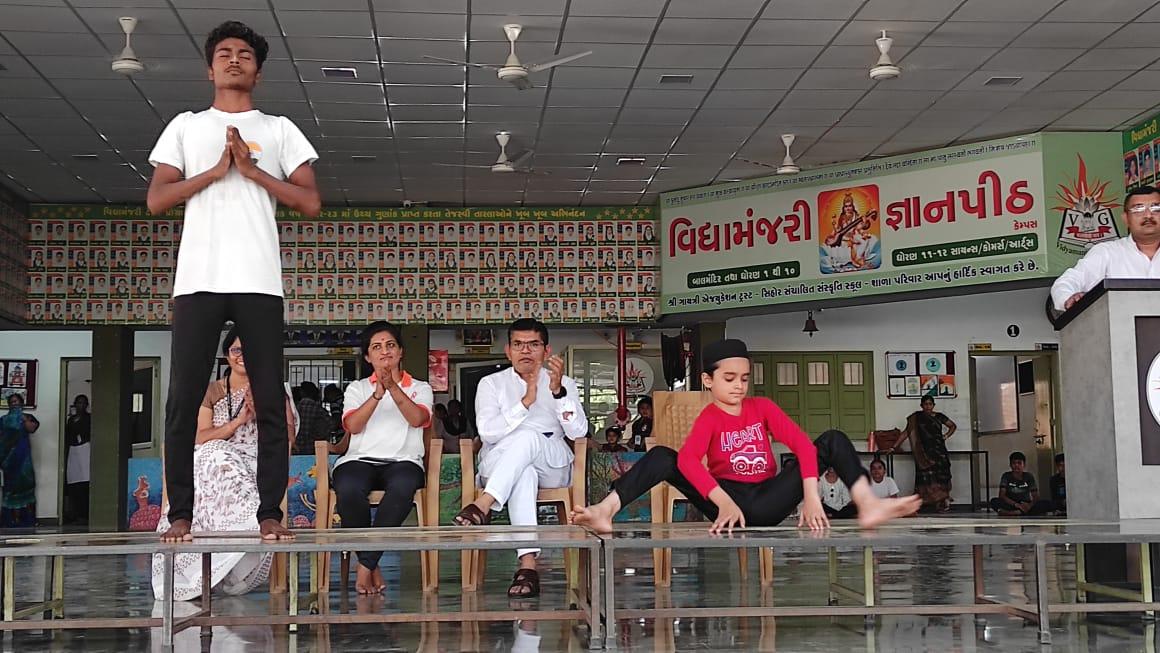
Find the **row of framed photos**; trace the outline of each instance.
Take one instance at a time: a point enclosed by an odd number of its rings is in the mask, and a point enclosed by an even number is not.
[[[332,324],[336,325],[361,324],[381,318],[401,323],[446,324],[501,324],[522,317],[534,316],[550,324],[599,321],[615,323],[653,321],[656,315],[656,297],[606,297],[525,299],[515,298],[438,300],[410,299],[306,300],[290,299],[286,301],[284,317],[287,324],[300,325]],[[28,321],[33,324],[60,324],[73,323],[159,325],[170,324],[171,300],[109,299],[90,300],[30,299],[28,303]]]
[[[469,272],[553,270],[655,270],[660,259],[657,246],[620,245],[592,247],[458,247],[327,247],[283,246],[280,251],[282,268],[289,271],[308,272],[376,271],[391,272]],[[27,247],[27,263],[29,271],[118,271],[133,272],[174,270],[178,252],[172,246],[117,246],[33,245]]]
[[[939,352],[886,352],[887,388],[887,397],[893,399],[913,399],[926,396],[945,397],[956,397],[958,393],[955,372],[955,354],[952,350]]]
[[[370,300],[377,299],[496,298],[539,298],[595,296],[653,296],[657,290],[657,272],[594,272],[566,273],[540,272],[527,274],[507,273],[461,274],[407,273],[393,274],[283,273],[283,292],[287,299],[341,298]],[[150,271],[143,273],[30,272],[29,277],[29,296],[80,300],[111,298],[138,299],[167,298],[172,294],[173,274]]]
[[[284,221],[279,224],[279,237],[282,244],[334,245],[439,245],[443,246],[516,245],[540,245],[544,246],[643,243],[657,243],[657,223],[650,219],[631,220],[537,221],[384,221],[352,222]],[[126,245],[175,244],[181,240],[182,220],[149,220],[31,219],[29,227],[29,242],[52,244],[119,244]]]

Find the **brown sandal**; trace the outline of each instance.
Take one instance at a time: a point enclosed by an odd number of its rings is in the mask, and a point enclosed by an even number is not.
[[[490,514],[486,513],[472,503],[463,507],[459,513],[453,518],[453,522],[457,525],[462,526],[487,526],[490,522]]]
[[[515,574],[511,585],[508,591],[509,598],[519,599],[522,598],[532,598],[538,596],[540,592],[540,582],[538,571],[534,569],[519,569]]]

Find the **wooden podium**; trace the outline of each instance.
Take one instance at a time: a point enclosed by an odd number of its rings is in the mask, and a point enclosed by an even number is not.
[[[1160,280],[1108,279],[1093,289],[1057,320],[1056,327],[1061,333],[1063,443],[1067,454],[1067,484],[1068,516],[1072,518],[1110,520],[1160,517],[1160,409]]]

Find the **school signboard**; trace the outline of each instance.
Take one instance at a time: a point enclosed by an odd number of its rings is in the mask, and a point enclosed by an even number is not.
[[[1122,198],[1118,133],[1038,133],[1017,137],[804,171],[800,175],[767,177],[661,195],[661,313],[672,314],[959,287],[1056,276],[1094,244],[1126,234],[1118,206]]]

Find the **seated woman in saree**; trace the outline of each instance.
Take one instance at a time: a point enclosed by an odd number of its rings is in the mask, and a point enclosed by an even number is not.
[[[36,485],[33,465],[30,435],[38,430],[39,422],[34,416],[23,413],[24,399],[21,394],[13,394],[8,397],[9,412],[0,418],[0,472],[2,472],[3,494],[0,506],[0,528],[30,528],[36,526]]]
[[[211,383],[199,412],[194,455],[194,506],[191,530],[195,535],[199,532],[236,532],[257,534],[260,526],[256,517],[259,498],[257,481],[258,429],[241,342],[234,327],[230,328],[222,344],[222,352],[230,366],[224,378]],[[273,553],[213,553],[211,564],[211,588],[220,588],[227,596],[249,593],[268,579]],[[174,561],[174,596],[176,600],[189,600],[199,597],[202,591],[202,567],[200,553],[177,554]],[[162,599],[164,595],[163,557],[159,553],[153,557],[152,580],[155,598]],[[296,429],[289,396],[287,398],[288,448],[293,444]],[[169,529],[167,504],[157,525],[157,532],[162,533]]]
[[[916,466],[915,479],[915,492],[921,497],[924,511],[949,512],[951,502],[951,466],[948,451],[945,442],[957,431],[957,425],[945,415],[934,410],[935,402],[932,396],[924,396],[920,401],[921,410],[913,413],[908,417],[903,439],[896,444],[895,448],[886,451],[893,452],[909,439]]]

